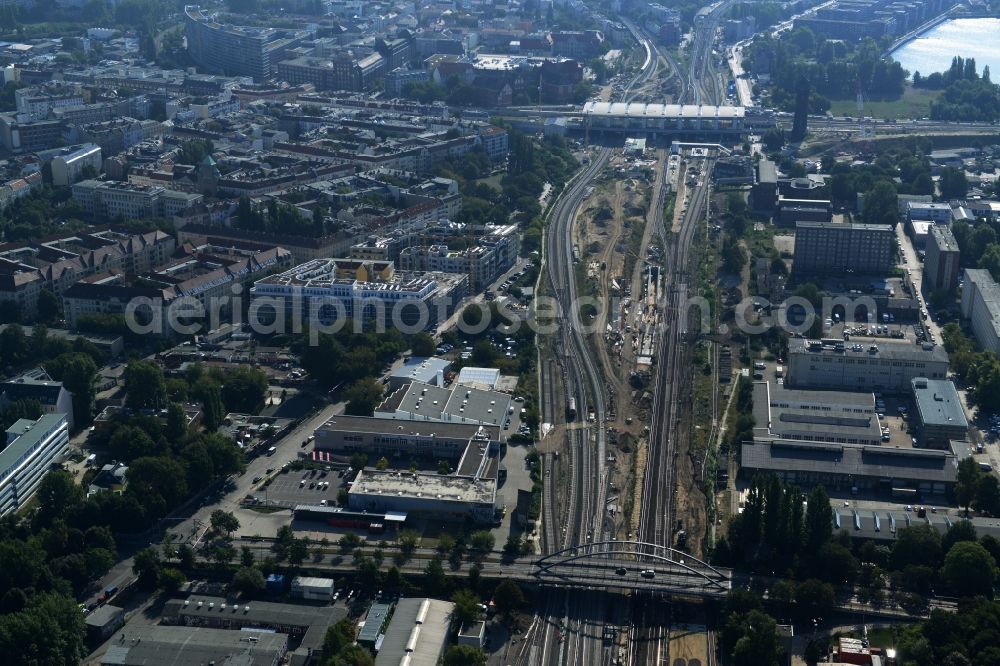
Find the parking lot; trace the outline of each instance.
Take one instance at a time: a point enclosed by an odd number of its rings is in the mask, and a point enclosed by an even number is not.
[[[335,505],[341,482],[336,470],[328,471],[313,468],[312,470],[297,470],[280,473],[264,488],[258,488],[252,493],[260,502],[269,506],[276,506],[290,508],[300,504],[323,504],[324,499],[328,505]]]

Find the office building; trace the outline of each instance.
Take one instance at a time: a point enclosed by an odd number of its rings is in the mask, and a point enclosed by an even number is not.
[[[278,666],[282,664],[288,650],[288,636],[266,631],[235,631],[194,627],[146,625],[130,625],[111,638],[110,644],[99,662],[103,666],[144,666],[174,664],[239,664],[243,666]]]
[[[953,451],[928,449],[901,448],[839,443],[813,442],[766,437],[755,438],[753,442],[743,442],[741,446],[741,473],[748,479],[757,474],[774,474],[783,481],[796,486],[806,492],[815,485],[824,485],[829,491],[879,493],[885,496],[915,496],[946,495],[955,486],[958,456]]]
[[[961,304],[961,314],[970,324],[975,337],[980,346],[984,350],[1000,354],[1000,288],[986,269],[965,269],[965,281],[962,289]]]
[[[846,343],[841,340],[810,340],[802,338],[790,338],[786,385],[793,388],[827,389],[853,391],[881,391],[897,393],[910,393],[913,378],[945,379],[948,371],[948,356],[943,347],[929,343],[921,344],[880,338],[877,344]]]
[[[53,184],[57,186],[66,186],[71,185],[82,178],[88,168],[96,175],[100,172],[103,162],[101,148],[93,143],[73,148],[63,149],[59,154],[52,158],[51,167]]]
[[[776,208],[778,196],[777,183],[777,166],[772,160],[762,159],[756,163],[754,181],[750,195],[750,205],[754,212],[770,215]]]
[[[30,152],[54,148],[63,144],[63,134],[66,128],[66,122],[61,119],[32,120],[27,118],[21,118],[13,113],[0,114],[0,144],[6,149],[15,153]]]
[[[775,224],[785,227],[794,227],[799,221],[816,222],[831,222],[833,209],[830,201],[817,199],[797,199],[782,197],[779,192],[777,206],[777,210],[774,220]]]
[[[470,520],[478,524],[491,524],[496,514],[497,478],[457,475],[440,475],[435,473],[366,469],[359,473],[348,493],[348,505],[351,510],[364,511],[415,513],[437,520],[460,521]]]
[[[263,27],[248,27],[219,24],[197,5],[185,6],[185,30],[188,53],[196,64],[205,71],[222,73],[232,76],[252,76],[257,83],[270,78],[275,74],[275,66],[289,50],[297,46],[307,34],[303,32]]]
[[[433,357],[411,357],[404,360],[403,365],[389,373],[387,388],[389,392],[393,392],[403,386],[415,382],[428,384],[440,387],[445,385],[445,374],[451,366],[451,361],[443,358]]]
[[[470,280],[470,289],[474,292],[480,292],[502,272],[498,267],[496,254],[489,247],[475,246],[460,250],[451,250],[446,244],[425,246],[412,246],[402,249],[399,256],[399,270],[412,271],[436,271],[446,273],[468,275]]]
[[[0,453],[0,517],[19,510],[31,499],[54,462],[59,462],[68,449],[69,437],[69,425],[65,414],[43,414],[38,420],[20,419],[6,430],[6,446]]]
[[[952,220],[953,210],[950,204],[946,203],[925,202],[912,200],[907,202],[907,219],[911,221],[930,221],[936,224],[948,225]]]
[[[892,268],[894,257],[893,250],[895,236],[891,228],[887,225],[797,221],[794,246],[793,270],[797,275],[820,274],[842,274],[846,273],[884,275]]]
[[[924,377],[916,377],[911,382],[918,420],[920,438],[924,446],[936,448],[947,448],[951,440],[960,441],[967,439],[969,426],[958,390],[950,380],[931,380]]]
[[[448,388],[416,382],[402,386],[390,394],[375,410],[374,416],[381,418],[414,421],[435,421],[451,423],[467,423],[480,425],[503,426],[512,410],[512,399],[509,394],[478,388],[474,386],[454,384]]]
[[[395,455],[431,457],[441,459],[458,460],[464,456],[472,440],[484,438],[490,447],[498,450],[501,442],[501,428],[468,423],[450,423],[444,422],[424,423],[403,421],[383,418],[336,415],[315,430],[315,450],[347,457],[358,451],[372,456]]]
[[[250,293],[263,318],[267,309],[276,319],[281,316],[299,318],[303,321],[318,321],[326,325],[349,320],[377,323],[384,326],[415,331],[428,329],[447,319],[467,294],[469,281],[467,276],[438,273],[396,273],[393,262],[369,262],[357,259],[315,259],[285,272],[267,277],[256,282]]]
[[[278,78],[292,85],[311,84],[319,91],[337,90],[359,92],[372,92],[376,84],[385,74],[386,62],[382,55],[377,52],[365,54],[355,54],[349,50],[343,50],[326,57],[302,56],[279,62],[276,69]]]
[[[755,420],[754,437],[768,436],[779,439],[878,446],[881,441],[881,426],[876,412],[874,395],[870,392],[825,391],[792,389],[764,381],[754,382],[753,411]]]
[[[926,255],[923,270],[923,285],[928,294],[938,290],[943,290],[951,293],[957,289],[959,269],[960,251],[956,240],[949,227],[941,225],[934,225],[929,232],[926,248]]]
[[[451,602],[427,598],[404,598],[397,603],[385,632],[380,649],[375,660],[375,666],[397,666],[405,663],[414,665],[440,663],[448,643],[452,615],[455,604]]]

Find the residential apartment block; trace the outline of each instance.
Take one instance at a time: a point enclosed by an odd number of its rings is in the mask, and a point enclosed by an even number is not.
[[[0,454],[0,517],[21,509],[31,498],[54,463],[58,462],[68,449],[69,439],[69,427],[65,413],[43,414],[38,420],[20,419],[7,429],[5,447]]]
[[[285,272],[258,280],[251,290],[253,307],[270,308],[275,318],[283,316],[290,322],[297,318],[302,322],[317,321],[329,325],[337,321],[354,320],[374,323],[396,328],[428,329],[447,319],[468,293],[468,276],[430,272],[426,273],[396,272],[393,262],[374,262],[343,258],[313,260]]]
[[[983,350],[1000,354],[1000,288],[987,269],[965,269],[965,282],[962,289],[961,304],[961,313],[963,318],[969,321],[976,339]]]
[[[830,273],[885,274],[893,265],[893,246],[896,239],[891,227],[884,225],[799,221],[795,225],[795,235],[793,269],[797,274]]]
[[[89,215],[100,218],[109,219],[120,217],[127,220],[149,218],[169,218],[192,206],[201,202],[203,198],[202,194],[182,192],[158,186],[110,181],[102,181],[90,179],[78,182],[72,186],[73,195],[80,203],[84,211]]]
[[[929,232],[926,248],[926,255],[923,270],[923,284],[929,293],[938,290],[953,292],[957,289],[959,270],[960,252],[958,244],[950,228],[943,225],[934,225]]]
[[[32,242],[12,243],[0,246],[0,300],[15,301],[24,316],[31,317],[36,311],[38,295],[44,287],[59,296],[73,284],[87,276],[102,272],[140,273],[163,263],[172,255],[176,244],[173,236],[159,231],[131,235],[104,228],[85,234],[51,237]]]

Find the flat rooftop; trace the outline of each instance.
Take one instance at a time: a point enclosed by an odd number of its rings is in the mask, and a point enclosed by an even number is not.
[[[896,480],[903,482],[936,482],[949,484],[956,482],[957,458],[951,451],[842,444],[775,439],[767,441],[746,442],[742,444],[742,467],[749,471],[772,471],[785,473],[826,474]]]
[[[814,441],[861,443],[878,443],[881,437],[881,425],[877,416],[873,393],[837,391],[803,390],[790,389],[764,381],[754,383],[754,402],[753,411],[757,429],[779,437],[807,437]]]
[[[469,439],[482,429],[494,442],[500,439],[501,430],[499,426],[465,423],[443,422],[426,422],[359,416],[336,415],[320,426],[317,430],[375,433],[384,435],[401,434],[431,437],[438,436],[459,439]]]
[[[926,426],[944,426],[968,428],[968,422],[957,389],[950,380],[931,380],[926,378],[918,377],[911,380],[911,384],[917,409],[922,423]]]
[[[434,499],[444,502],[481,503],[493,503],[496,491],[496,482],[492,479],[473,479],[468,477],[450,476],[418,472],[364,469],[357,476],[349,492],[354,495],[387,496]]]
[[[859,345],[841,340],[810,340],[803,338],[791,338],[788,343],[789,347],[789,355],[834,354],[850,357],[879,358],[904,361],[939,362],[948,363],[948,355],[942,346],[931,343],[917,344],[903,340],[895,340],[887,338],[880,338],[877,343]]]
[[[185,664],[206,664],[213,663],[246,666],[271,666],[287,648],[288,637],[284,634],[261,631],[242,631],[193,627],[169,626],[129,625],[112,637],[101,663],[125,666],[135,666]]]

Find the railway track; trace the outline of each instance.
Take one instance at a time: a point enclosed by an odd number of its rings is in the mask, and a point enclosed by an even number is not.
[[[604,423],[607,403],[606,385],[580,326],[562,325],[556,335],[557,359],[543,359],[541,372],[543,421],[555,423],[565,403],[558,400],[555,385],[561,368],[564,400],[576,399],[576,420],[566,425],[568,460],[569,500],[563,522],[559,522],[555,509],[555,477],[546,471],[544,497],[548,509],[542,508],[549,528],[544,531],[544,548],[557,549],[605,538],[605,511],[607,480],[605,462],[607,455]],[[525,663],[529,666],[552,663],[589,666],[606,663],[610,659],[602,639],[605,612],[603,595],[588,591],[571,590],[549,595]],[[577,292],[573,236],[574,222],[580,207],[589,194],[590,183],[605,169],[612,152],[610,148],[600,148],[586,167],[566,187],[550,212],[544,251],[546,272],[554,295],[560,305],[563,322],[576,322],[579,316],[576,310]],[[647,53],[642,68],[623,91],[621,98],[625,101],[656,75],[660,55],[651,41],[634,32]],[[547,456],[546,470],[552,469],[555,456]],[[595,419],[588,423],[591,412]]]
[[[680,231],[666,246],[670,248],[665,266],[664,277],[663,327],[657,349],[657,368],[654,380],[654,398],[650,428],[649,451],[643,489],[639,541],[672,547],[675,523],[675,477],[676,441],[684,434],[682,424],[688,405],[689,365],[687,358],[689,350],[685,342],[686,286],[689,282],[688,265],[690,248],[699,224],[704,219],[708,200],[707,176],[711,171],[713,159],[705,159],[702,185],[696,186],[691,193]],[[662,629],[669,625],[669,604],[647,604],[639,608],[632,628],[630,663],[659,665],[667,655],[668,632]]]

